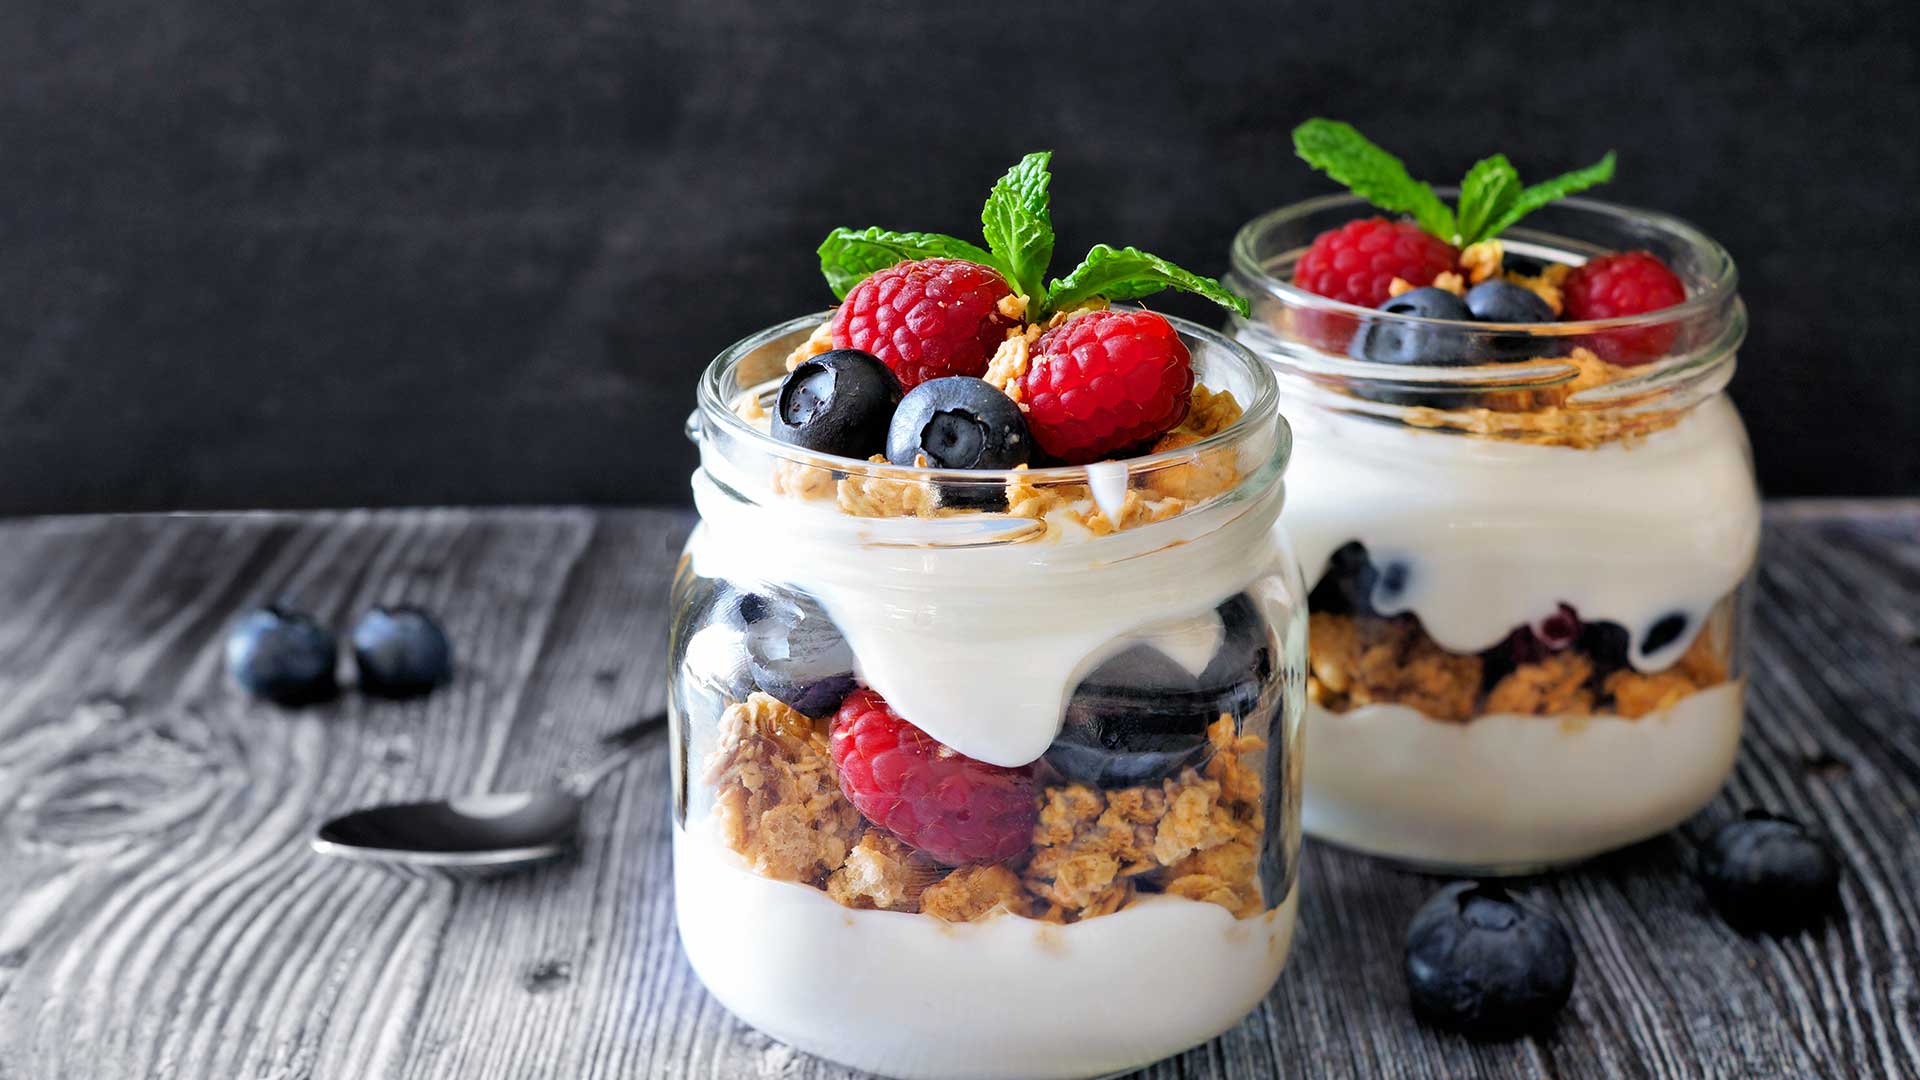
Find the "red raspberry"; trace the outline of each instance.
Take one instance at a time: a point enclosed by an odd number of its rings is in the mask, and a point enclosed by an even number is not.
[[[1312,293],[1371,308],[1386,301],[1391,281],[1397,276],[1416,286],[1430,285],[1438,274],[1457,267],[1458,250],[1412,224],[1375,217],[1353,221],[1318,235],[1295,266],[1294,284]],[[1296,310],[1293,314],[1293,331],[1302,339],[1328,352],[1344,353],[1359,324],[1355,317],[1339,312]]]
[[[833,316],[831,328],[833,347],[864,350],[886,362],[907,390],[932,378],[957,375],[980,376],[1014,322],[999,311],[998,303],[1012,292],[1001,275],[991,268],[964,260],[937,258],[901,263],[873,274],[854,287]]]
[[[946,865],[1002,862],[1028,849],[1039,806],[1031,767],[1004,768],[965,757],[936,741],[895,713],[880,695],[864,687],[847,695],[831,723],[830,750],[844,794],[865,817],[931,858]]]
[[[1194,382],[1190,353],[1171,324],[1160,315],[1140,310],[1107,310],[1076,317],[1039,337],[1021,387],[1032,437],[1047,454],[1070,465],[1093,462],[1151,439],[1176,426],[1186,415]]]
[[[1390,282],[1397,277],[1415,286],[1429,285],[1439,273],[1456,269],[1459,250],[1410,223],[1375,217],[1353,221],[1318,235],[1295,265],[1293,284],[1313,293],[1372,309],[1388,299]]]
[[[1631,251],[1594,258],[1574,269],[1563,285],[1563,318],[1578,321],[1636,315],[1680,305],[1687,297],[1683,282],[1658,257],[1647,251]],[[1674,323],[1667,323],[1629,330],[1608,331],[1592,335],[1588,343],[1601,358],[1625,366],[1646,363],[1671,349],[1679,329]]]

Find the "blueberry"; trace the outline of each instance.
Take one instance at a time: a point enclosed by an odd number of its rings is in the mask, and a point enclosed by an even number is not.
[[[1165,630],[1165,637],[1195,633],[1218,635],[1220,642],[1198,676],[1151,641],[1137,641],[1095,667],[1074,690],[1067,707],[1061,731],[1046,756],[1049,763],[1068,778],[1105,787],[1123,787],[1155,782],[1203,763],[1212,751],[1205,730],[1225,712],[1244,719],[1257,706],[1273,669],[1272,644],[1267,624],[1250,598],[1242,594],[1230,598],[1214,611]]]
[[[1377,590],[1383,597],[1389,600],[1397,599],[1404,593],[1411,576],[1411,567],[1405,561],[1394,561],[1389,563],[1380,571]]]
[[[1551,322],[1556,318],[1552,308],[1534,292],[1519,285],[1498,279],[1484,282],[1467,291],[1465,302],[1473,318],[1481,322],[1522,324]],[[1514,362],[1558,354],[1560,339],[1523,333],[1480,333],[1474,340],[1473,355],[1480,362]]]
[[[1340,615],[1375,615],[1372,597],[1379,575],[1373,566],[1365,546],[1357,541],[1349,541],[1331,554],[1327,567],[1309,595],[1309,610],[1316,612]]]
[[[1697,874],[1709,898],[1729,924],[1744,930],[1783,933],[1810,925],[1831,908],[1838,894],[1839,860],[1825,840],[1797,822],[1761,811],[1749,811],[1743,819],[1727,824],[1716,831],[1698,857]]]
[[[923,454],[932,467],[959,470],[1006,470],[1030,461],[1031,441],[1025,416],[1010,398],[983,380],[959,375],[929,380],[906,394],[894,414],[887,440],[887,458],[897,465],[912,465]],[[937,486],[939,505],[993,510],[1006,507],[1002,485],[951,483]]]
[[[1387,319],[1366,320],[1350,347],[1350,354],[1357,359],[1381,363],[1408,365],[1455,365],[1471,363],[1466,337],[1459,329],[1410,323]],[[1462,299],[1445,290],[1429,286],[1415,289],[1384,301],[1377,309],[1384,313],[1438,320],[1469,321],[1472,315]]]
[[[1594,660],[1597,670],[1597,678],[1628,666],[1631,645],[1629,633],[1620,624],[1612,622],[1597,622],[1584,625],[1578,645],[1581,650]]]
[[[854,684],[852,653],[843,636],[816,601],[797,592],[764,586],[757,591],[739,594],[729,609],[721,612],[721,625],[737,633],[737,646],[744,651],[746,670],[754,686],[810,717],[819,718],[834,712]]]
[[[1556,315],[1546,301],[1530,289],[1504,280],[1494,279],[1480,283],[1467,291],[1464,301],[1474,321],[1495,323],[1540,323],[1553,321]]]
[[[1642,655],[1650,655],[1675,642],[1688,627],[1689,617],[1684,612],[1673,612],[1662,617],[1649,628],[1643,639]]]
[[[1443,888],[1417,911],[1408,926],[1404,966],[1414,1009],[1429,1021],[1479,1037],[1507,1037],[1535,1027],[1558,1012],[1568,1001],[1576,972],[1571,937],[1557,918],[1514,898],[1497,885],[1458,881]]]
[[[230,630],[226,645],[227,665],[236,683],[248,692],[282,705],[303,705],[332,697],[336,691],[336,646],[335,637],[307,614],[272,605],[243,615]]]
[[[859,350],[841,349],[824,353],[805,361],[788,374],[779,389],[771,419],[771,434],[780,441],[823,453],[864,459],[879,451],[885,444],[889,420],[903,393],[896,375],[878,358]]]
[[[452,677],[452,650],[446,635],[429,614],[413,606],[383,607],[370,609],[353,628],[352,642],[361,691],[378,696],[400,698],[423,695]]]

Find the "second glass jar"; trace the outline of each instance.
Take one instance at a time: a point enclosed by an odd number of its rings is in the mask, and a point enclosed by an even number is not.
[[[1235,240],[1232,281],[1254,304],[1235,334],[1274,366],[1297,439],[1284,522],[1298,544],[1311,594],[1306,831],[1319,838],[1414,865],[1455,872],[1526,873],[1580,859],[1666,831],[1707,804],[1731,770],[1742,727],[1745,604],[1759,537],[1759,504],[1744,427],[1724,392],[1746,324],[1728,253],[1692,227],[1671,218],[1579,199],[1545,208],[1502,239],[1506,267],[1544,282],[1602,251],[1653,250],[1688,284],[1687,302],[1663,311],[1613,320],[1496,326],[1393,315],[1314,296],[1290,284],[1293,263],[1317,232],[1375,212],[1344,195],[1291,206],[1251,222]],[[1420,363],[1378,363],[1360,344],[1372,335],[1419,343]]]

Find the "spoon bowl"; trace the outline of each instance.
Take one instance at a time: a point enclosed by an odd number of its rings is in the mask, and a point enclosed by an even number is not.
[[[561,856],[572,847],[579,828],[583,800],[566,790],[551,788],[534,791],[476,795],[450,799],[378,806],[349,813],[323,824],[312,844],[316,852],[337,857],[477,876],[507,873]]]
[[[586,798],[599,782],[632,757],[647,735],[665,725],[664,713],[645,718],[602,741],[607,750],[599,765],[552,786],[517,792],[472,794],[447,799],[380,805],[351,812],[324,823],[311,842],[314,852],[332,857],[380,865],[388,869],[460,877],[491,877],[507,874],[559,858],[575,847]]]

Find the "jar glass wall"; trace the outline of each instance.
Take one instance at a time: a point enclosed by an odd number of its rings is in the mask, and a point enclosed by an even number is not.
[[[1504,236],[1494,269],[1549,294],[1565,270],[1602,251],[1651,249],[1687,283],[1687,302],[1659,312],[1605,321],[1494,325],[1393,316],[1309,294],[1290,284],[1292,264],[1317,232],[1375,211],[1345,195],[1284,208],[1248,224],[1235,241],[1232,282],[1254,302],[1233,333],[1274,366],[1297,439],[1283,523],[1297,542],[1311,591],[1306,830],[1314,836],[1412,864],[1479,873],[1525,872],[1576,860],[1663,832],[1706,805],[1731,771],[1741,727],[1747,586],[1758,547],[1759,507],[1746,434],[1725,390],[1746,324],[1730,257],[1714,242],[1677,220],[1577,199],[1547,207]],[[1380,342],[1418,343],[1418,363],[1380,363]]]
[[[671,637],[676,889],[681,940],[704,984],[734,1013],[784,1042],[851,1065],[897,1076],[1086,1076],[1132,1068],[1204,1041],[1235,1023],[1267,993],[1287,959],[1294,923],[1307,603],[1294,556],[1276,527],[1290,437],[1269,371],[1243,349],[1215,333],[1175,320],[1195,362],[1197,428],[1171,450],[1082,467],[956,473],[821,456],[770,439],[760,420],[790,353],[823,319],[816,316],[773,328],[730,349],[705,374],[691,427],[702,454],[692,486],[701,515],[676,579]]]

